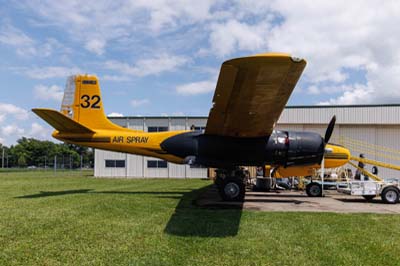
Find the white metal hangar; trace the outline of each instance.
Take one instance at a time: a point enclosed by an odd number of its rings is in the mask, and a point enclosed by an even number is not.
[[[330,142],[341,144],[351,150],[352,155],[357,156],[362,152],[366,158],[394,164],[400,164],[400,104],[393,104],[389,105],[315,106],[292,106],[286,107],[281,116],[276,127],[277,130],[309,131],[317,132],[323,135],[332,116],[336,114],[337,122],[333,135]],[[208,178],[208,169],[200,168],[187,165],[179,165],[148,157],[100,150],[95,150],[95,177],[132,177],[149,178],[153,177],[162,178]],[[171,130],[182,130],[189,129],[193,125],[198,129],[204,129],[207,122],[207,117],[182,116],[166,117],[158,117],[152,116],[146,117],[135,116],[131,117],[109,117],[111,121],[124,127],[151,132]],[[386,178],[395,178],[400,177],[400,172],[388,169],[379,169],[379,176]]]

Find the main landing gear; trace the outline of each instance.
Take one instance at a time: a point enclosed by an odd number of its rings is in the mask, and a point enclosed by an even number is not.
[[[223,200],[228,201],[243,201],[245,196],[246,180],[249,175],[248,169],[240,168],[233,169],[216,169],[216,176],[215,183],[218,189],[218,191]]]

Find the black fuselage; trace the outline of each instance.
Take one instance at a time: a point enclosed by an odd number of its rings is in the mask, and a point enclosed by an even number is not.
[[[253,166],[268,164],[273,165],[289,166],[296,165],[309,165],[321,162],[324,151],[324,141],[320,135],[312,132],[274,131],[269,137],[247,138],[240,138],[210,135],[204,134],[199,131],[194,131],[181,134],[171,137],[161,143],[162,149],[171,154],[184,158],[190,164],[196,164],[211,167],[230,167],[242,165]]]

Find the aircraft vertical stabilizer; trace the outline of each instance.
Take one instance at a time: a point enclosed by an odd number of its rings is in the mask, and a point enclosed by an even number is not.
[[[102,98],[98,78],[92,75],[76,75],[68,78],[61,107],[61,111],[64,115],[89,128],[96,129],[122,129],[108,120],[104,112]]]

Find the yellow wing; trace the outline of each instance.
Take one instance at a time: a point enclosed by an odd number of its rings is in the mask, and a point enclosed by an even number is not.
[[[211,108],[205,132],[207,134],[236,137],[257,137],[270,135],[292,92],[306,64],[305,60],[292,57],[288,54],[270,53],[234,59],[226,61],[222,64],[216,90],[213,99],[213,107]]]

